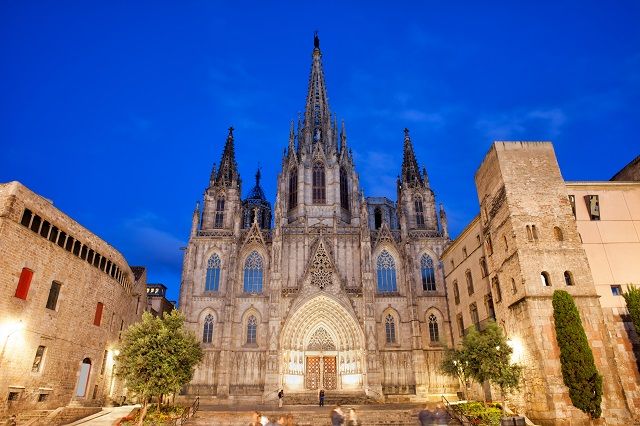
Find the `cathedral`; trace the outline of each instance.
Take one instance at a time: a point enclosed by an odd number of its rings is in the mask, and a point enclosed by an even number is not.
[[[252,189],[244,194],[234,152],[234,133],[230,127],[219,166],[214,165],[202,204],[193,213],[190,238],[185,251],[179,305],[192,329],[201,340],[205,355],[186,390],[187,394],[223,398],[275,399],[280,388],[288,395],[316,395],[318,390],[379,400],[413,400],[458,391],[457,382],[440,374],[438,368],[445,347],[452,343],[441,255],[450,241],[443,206],[438,210],[425,168],[419,168],[408,129],[404,130],[402,166],[398,165],[397,201],[363,194],[343,123],[340,127],[329,106],[318,36],[314,40],[304,119],[292,126],[277,180],[277,193],[273,208],[261,188],[259,171]]]

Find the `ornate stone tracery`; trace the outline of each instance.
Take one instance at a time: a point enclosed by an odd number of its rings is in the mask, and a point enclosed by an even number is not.
[[[333,268],[324,244],[321,239],[315,254],[310,266],[311,280],[312,285],[316,286],[323,289],[332,283],[332,272]]]
[[[320,327],[314,333],[310,339],[307,345],[307,350],[316,351],[321,351],[336,350],[336,346],[328,332],[324,328]]]

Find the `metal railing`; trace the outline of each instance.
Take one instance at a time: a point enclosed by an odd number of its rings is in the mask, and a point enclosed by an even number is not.
[[[199,396],[197,396],[191,406],[185,407],[181,416],[175,420],[175,426],[181,426],[186,424],[189,419],[195,415],[199,408]]]
[[[464,426],[471,425],[471,423],[466,417],[463,413],[461,409],[454,404],[451,404],[443,394],[441,397],[447,412],[450,416],[459,422]]]

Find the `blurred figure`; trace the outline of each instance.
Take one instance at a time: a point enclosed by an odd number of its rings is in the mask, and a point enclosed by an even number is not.
[[[324,406],[325,393],[323,389],[322,388],[319,392],[319,406]]]
[[[449,414],[445,409],[443,404],[442,403],[438,403],[434,412],[433,415],[434,422],[432,423],[435,425],[446,425],[450,422],[449,421],[451,418]]]
[[[354,408],[350,408],[349,411],[348,418],[347,416],[347,421],[346,425],[349,426],[358,426],[359,424],[357,418],[356,412]]]
[[[420,411],[419,416],[418,415],[421,425],[422,426],[433,425],[434,423],[434,415],[430,410],[428,406],[427,406],[422,410]]]
[[[341,408],[340,404],[337,404],[335,408],[332,410],[331,415],[331,422],[332,426],[340,426],[344,424],[345,417],[344,413]]]
[[[279,407],[280,408],[282,408],[283,404],[284,392],[282,388],[278,393],[279,403],[278,401]]]
[[[253,426],[260,426],[262,425],[260,421],[261,419],[261,415],[258,411],[254,412],[252,416],[252,420],[250,424],[248,425]]]

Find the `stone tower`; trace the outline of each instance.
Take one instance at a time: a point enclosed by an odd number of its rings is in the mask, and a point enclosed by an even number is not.
[[[489,269],[489,278],[497,317],[508,335],[523,341],[522,363],[525,367],[523,391],[528,416],[544,424],[555,424],[556,419],[572,419],[572,424],[590,424],[586,415],[571,405],[567,389],[563,384],[551,302],[553,291],[559,287],[567,291],[573,296],[580,313],[599,371],[613,373],[604,375],[605,397],[602,404],[603,414],[611,424],[617,424],[615,418],[628,418],[628,410],[625,406],[612,347],[585,253],[579,237],[565,185],[551,144],[547,142],[495,142],[475,176],[481,212],[482,239]]]

